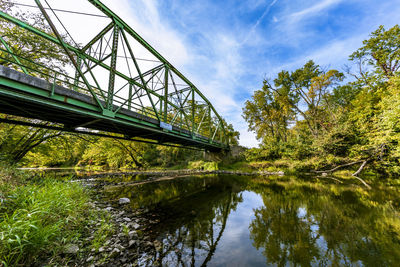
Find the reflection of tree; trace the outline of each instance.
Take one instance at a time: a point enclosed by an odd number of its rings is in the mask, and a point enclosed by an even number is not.
[[[317,236],[313,236],[311,227],[312,223],[308,220],[311,218],[301,218],[300,210],[301,212],[301,204],[299,201],[285,202],[286,197],[284,195],[274,194],[275,195],[263,196],[265,207],[255,210],[255,218],[250,225],[251,237],[254,241],[254,245],[258,250],[261,246],[265,249],[263,253],[267,257],[269,261],[277,264],[282,267],[289,261],[295,263],[306,263],[305,266],[310,265],[314,257],[318,258],[319,254],[318,247],[316,243]]]
[[[268,263],[273,263],[279,266],[294,265],[309,266],[313,265],[332,266],[349,266],[356,265],[379,266],[393,266],[400,259],[399,218],[398,214],[390,205],[378,206],[373,200],[374,193],[368,193],[364,191],[347,188],[331,188],[333,192],[326,188],[317,190],[311,187],[291,185],[287,184],[283,186],[273,184],[262,186],[254,186],[255,190],[260,192],[265,206],[254,211],[255,217],[249,227],[254,246],[258,249],[262,249]]]
[[[162,264],[169,266],[205,266],[211,260],[225,229],[229,213],[236,208],[238,203],[242,201],[241,194],[235,193],[231,186],[221,184],[217,186],[213,185],[205,191],[169,202],[162,205],[162,211],[166,213],[168,217],[161,220],[164,221],[152,229],[161,240],[156,242],[160,242],[160,246],[147,253],[147,258],[146,265]]]
[[[264,206],[254,210],[254,217],[249,227],[254,247],[261,250],[268,264],[283,266],[299,265],[304,266],[395,266],[400,258],[400,214],[392,204],[398,202],[397,191],[372,190],[368,191],[353,187],[311,183],[286,177],[279,181],[263,179],[248,179],[241,177],[208,176],[184,178],[134,187],[123,187],[118,190],[108,192],[112,198],[126,196],[131,197],[133,203],[155,206],[155,214],[159,214],[159,224],[153,225],[148,230],[154,232],[148,241],[154,245],[150,250],[144,252],[141,258],[143,265],[188,266],[204,266],[210,263],[224,233],[229,214],[242,200],[241,191],[246,190],[256,192],[262,197]]]

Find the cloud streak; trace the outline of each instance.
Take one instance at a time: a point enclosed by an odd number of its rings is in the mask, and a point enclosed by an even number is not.
[[[275,5],[278,0],[273,0],[271,4],[270,3],[262,14],[257,20],[252,27],[251,27],[249,32],[242,42],[240,43],[241,45],[245,44],[254,33],[256,29],[265,17],[270,11],[273,6]]]
[[[289,17],[295,21],[316,15],[320,14],[321,11],[328,9],[333,6],[343,1],[344,0],[323,0],[325,1],[321,1],[316,4],[315,4],[310,7],[297,12],[295,12],[289,15]]]

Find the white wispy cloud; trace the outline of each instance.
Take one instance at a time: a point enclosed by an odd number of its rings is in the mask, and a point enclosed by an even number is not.
[[[324,0],[322,1],[318,1],[318,3],[314,4],[311,6],[300,11],[296,12],[293,13],[288,16],[295,21],[318,14],[322,11],[327,9],[343,1],[344,0]]]
[[[273,0],[266,8],[262,14],[257,20],[251,27],[249,32],[244,39],[240,44],[242,45],[245,44],[254,33],[256,29],[265,17],[270,11],[273,6],[275,5],[278,0]]]
[[[185,65],[190,60],[190,56],[182,34],[172,28],[165,19],[160,17],[158,2],[153,0],[136,0],[132,1],[124,0],[109,1],[108,5],[114,8],[128,24],[132,26],[148,43],[154,47],[163,55],[168,55],[164,56],[171,61],[171,63],[178,67]],[[140,12],[136,7],[140,6]]]

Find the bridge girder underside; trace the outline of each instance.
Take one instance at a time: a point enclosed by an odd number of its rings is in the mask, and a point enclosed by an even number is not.
[[[173,127],[172,131],[166,131],[158,127],[158,121],[129,110],[122,109],[120,113],[114,117],[104,116],[97,108],[94,101],[86,95],[58,86],[53,87],[51,84],[44,80],[27,75],[0,65],[0,113],[2,113],[61,124],[62,126],[53,126],[49,127],[45,124],[46,127],[68,131],[98,135],[99,131],[104,132],[121,134],[121,138],[128,140],[137,137],[158,141],[154,144],[176,144],[203,149],[211,151],[219,151],[224,148],[217,143],[211,144],[208,138],[200,136],[195,137],[191,136],[189,131],[177,127]],[[86,128],[90,131],[83,131],[75,130],[78,128]],[[35,124],[39,127],[44,124]]]

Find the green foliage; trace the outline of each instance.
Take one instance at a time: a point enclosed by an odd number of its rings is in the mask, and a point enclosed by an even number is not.
[[[387,30],[381,25],[378,29],[371,34],[368,40],[363,41],[364,46],[360,48],[350,56],[350,60],[355,61],[362,65],[368,65],[373,67],[374,71],[371,73],[365,72],[360,74],[367,76],[371,76],[379,81],[381,79],[388,79],[399,74],[399,70],[400,66],[399,62],[400,58],[400,28],[398,24]],[[371,79],[365,79],[363,76],[364,82],[371,81]]]
[[[188,163],[188,168],[190,169],[205,170],[209,171],[218,170],[219,168],[219,166],[217,162],[207,162],[200,160],[198,161],[192,161]]]
[[[36,148],[40,145],[54,138],[61,136],[61,132],[44,129],[1,123],[0,126],[0,160],[11,162],[13,164],[20,162],[27,154],[29,152]],[[0,113],[0,117],[3,118],[13,119],[15,117],[7,115],[1,114]]]
[[[227,170],[231,170],[247,172],[252,172],[256,170],[256,168],[255,168],[248,163],[250,162],[244,161],[237,161],[237,162],[225,164],[226,163],[221,163],[219,166],[220,169]]]
[[[88,145],[82,157],[82,161],[78,164],[83,165],[105,166],[109,168],[134,167],[142,167],[144,163],[143,162],[143,156],[145,148],[149,146],[148,144],[138,143],[131,142],[123,140],[108,138],[99,138]]]
[[[343,85],[344,75],[336,70],[324,71],[312,61],[307,62],[304,66],[292,72],[282,70],[272,84],[265,80],[262,89],[255,91],[251,100],[246,102],[243,116],[249,125],[249,129],[256,132],[258,138],[263,141],[260,148],[246,151],[246,160],[274,160],[285,158],[304,161],[304,168],[296,165],[296,169],[318,168],[321,164],[307,164],[308,159],[319,157],[347,158],[351,161],[362,159],[369,161],[368,166],[381,174],[392,175],[400,175],[399,160],[400,156],[399,141],[399,129],[398,122],[400,115],[399,105],[400,34],[400,27],[397,25],[387,30],[382,26],[371,34],[370,39],[363,41],[363,46],[351,55],[350,59],[357,67],[358,73],[347,72],[355,79]],[[329,162],[325,159],[326,167],[330,166]]]
[[[32,75],[48,78],[48,75],[53,76],[53,70],[64,73],[63,69],[70,64],[69,60],[62,47],[55,44],[43,38],[39,38],[34,34],[5,20],[0,19],[0,28],[1,36],[8,46],[11,51],[18,57],[20,62],[25,66],[29,66],[28,71],[32,69],[37,70]],[[22,12],[11,3],[2,3],[3,7],[8,13],[21,20],[26,21],[35,27],[47,33],[53,35],[52,31],[45,18],[40,13],[26,12]],[[0,64],[20,70],[19,66],[10,54],[0,51]],[[40,64],[48,68],[39,67],[35,64]],[[67,36],[63,36],[63,40],[69,40]],[[0,44],[1,49],[6,49],[3,44]]]
[[[90,213],[88,208],[89,196],[81,186],[75,183],[69,183],[53,180],[45,180],[39,184],[34,184],[27,182],[26,178],[18,179],[19,175],[14,172],[0,170],[2,184],[6,183],[10,180],[14,180],[14,186],[6,188],[1,185],[2,201],[0,208],[0,261],[7,266],[29,265],[39,261],[48,256],[53,257],[61,253],[64,245],[73,241],[80,237],[82,227]]]
[[[110,222],[110,218],[107,217],[110,215],[105,215],[103,214],[104,217],[99,221],[100,225],[96,230],[96,231],[93,236],[93,239],[91,243],[91,249],[95,249],[97,252],[99,248],[103,246],[107,239],[110,238],[115,231],[115,229],[114,225]]]
[[[28,152],[22,162],[31,167],[43,167],[41,166],[54,167],[66,166],[68,167],[76,165],[82,157],[87,147],[88,143],[93,141],[95,139],[92,137],[82,137],[77,134],[64,134],[56,138],[52,138],[47,142]]]

